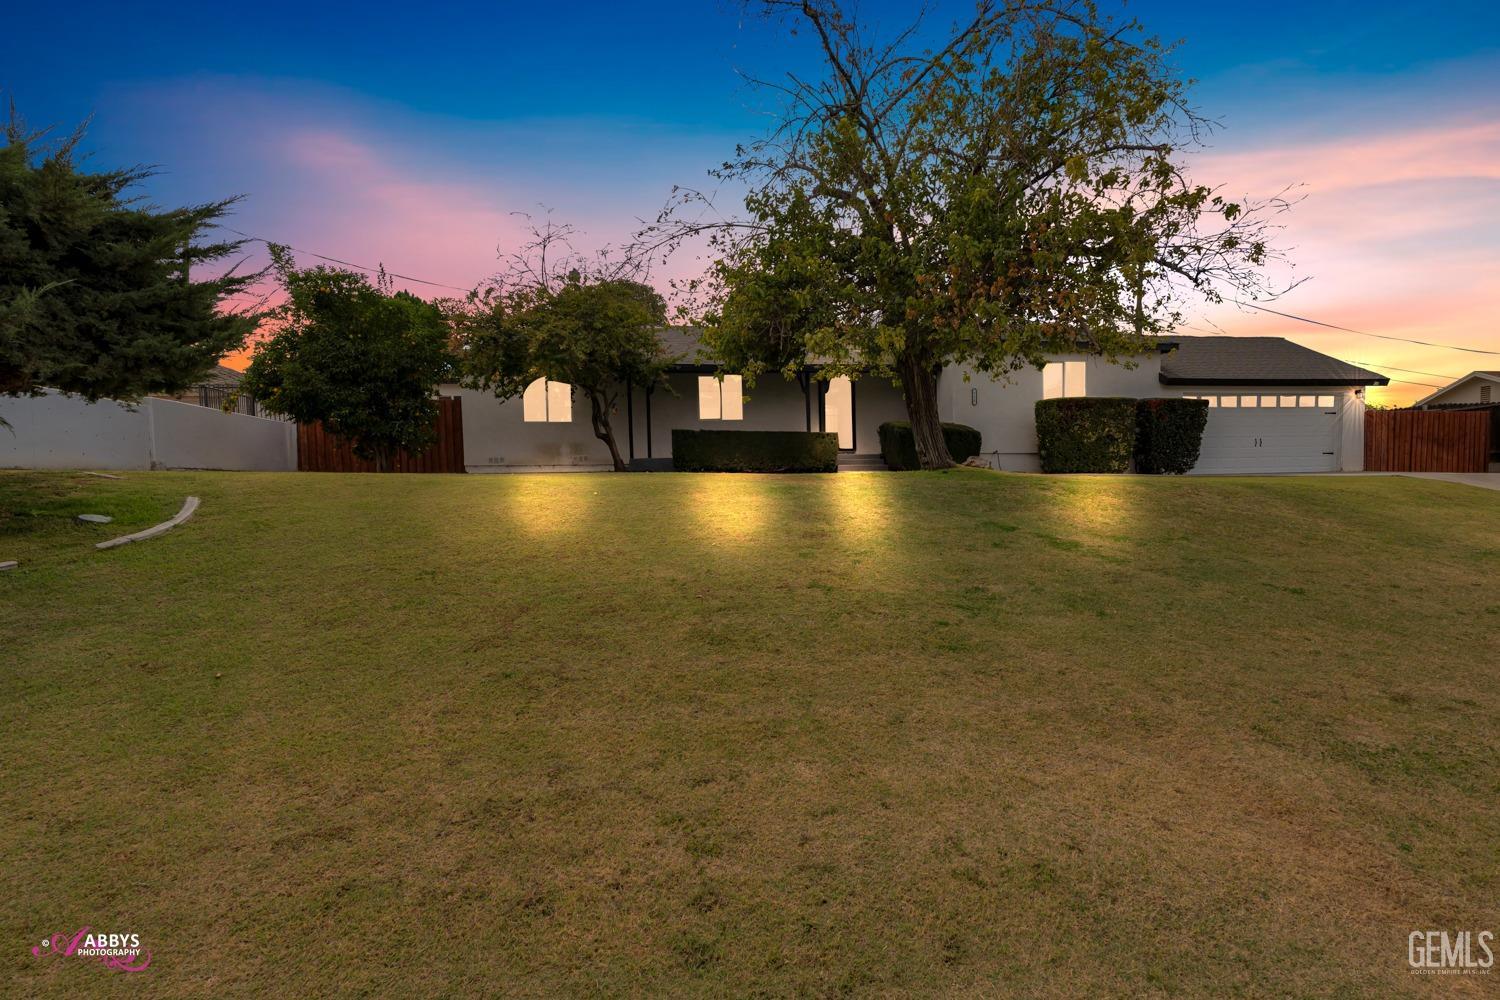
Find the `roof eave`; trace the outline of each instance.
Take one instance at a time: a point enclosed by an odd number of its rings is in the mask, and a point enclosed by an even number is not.
[[[1374,376],[1367,378],[1295,378],[1291,377],[1273,378],[1214,378],[1170,376],[1164,373],[1159,376],[1160,383],[1168,385],[1252,386],[1384,386],[1389,384],[1389,379],[1382,376]]]

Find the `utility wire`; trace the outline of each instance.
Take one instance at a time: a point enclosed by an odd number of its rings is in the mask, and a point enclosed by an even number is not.
[[[1320,321],[1247,302],[1239,302],[1235,304],[1297,321],[1334,330],[1387,340],[1493,356],[1500,356],[1500,352],[1456,345],[1432,342],[1369,332]]]
[[[1236,302],[1241,306],[1300,322],[1338,331],[1391,341],[1500,357],[1500,352],[1458,345],[1447,344],[1373,333],[1313,319],[1248,302]],[[300,254],[370,273],[378,273],[381,269],[344,260],[250,234],[228,227],[220,227],[246,239],[269,245],[274,242]],[[390,271],[385,271],[391,277],[419,284],[467,293],[470,288],[419,278]],[[1409,370],[1386,365],[1371,365],[1392,370],[1444,378],[1461,377]],[[1205,331],[1211,335],[1234,336],[1224,331]],[[1181,324],[1191,329],[1199,329],[1186,324]],[[1417,385],[1427,385],[1426,383],[1408,382]],[[1405,382],[1409,380],[1392,379]]]
[[[1367,362],[1349,362],[1344,362],[1359,367],[1379,368],[1442,378],[1457,378],[1462,377],[1405,369],[1393,366],[1383,365]],[[1233,336],[1222,331],[1215,332],[1189,324],[1178,324],[1183,328],[1196,330],[1213,336],[1226,337],[1233,340]],[[1437,389],[1444,388],[1443,386],[1386,376],[1391,381]]]
[[[1370,362],[1360,362],[1359,364],[1366,365],[1371,367],[1404,372],[1410,374],[1415,374],[1448,379],[1454,379],[1463,378],[1465,375],[1454,375],[1406,369],[1395,366],[1381,364]]]
[[[378,273],[381,269],[377,267],[371,267],[301,249],[282,242],[269,240],[228,227],[220,227],[230,232],[252,241],[260,242],[267,245],[273,244],[285,246],[292,251],[319,259],[370,273]],[[462,292],[467,292],[472,289],[414,277],[386,270],[388,276],[410,282]]]

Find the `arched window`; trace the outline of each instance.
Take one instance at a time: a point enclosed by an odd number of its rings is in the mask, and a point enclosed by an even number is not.
[[[523,396],[523,422],[571,422],[572,399],[571,384],[548,380],[544,378],[535,380],[525,390]]]

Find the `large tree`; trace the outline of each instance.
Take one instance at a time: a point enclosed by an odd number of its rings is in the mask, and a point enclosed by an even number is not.
[[[709,232],[718,254],[698,301],[709,346],[731,368],[796,371],[810,356],[825,361],[824,375],[884,373],[903,389],[921,464],[928,469],[951,464],[939,423],[935,378],[944,365],[959,364],[1002,378],[1060,351],[1126,357],[1177,320],[1184,290],[1216,299],[1227,289],[1250,295],[1260,289],[1269,213],[1285,206],[1279,199],[1251,207],[1187,177],[1180,153],[1198,141],[1206,124],[1186,103],[1185,85],[1173,72],[1166,49],[1132,23],[1115,24],[1086,0],[980,0],[965,20],[940,33],[919,22],[882,44],[835,0],[759,0],[749,4],[814,40],[825,72],[812,80],[793,75],[760,84],[784,97],[784,112],[772,134],[741,149],[716,175],[748,185],[747,214],[725,219],[695,214],[709,199],[687,190],[641,238],[648,252]]]
[[[661,295],[647,284],[628,279],[591,276],[574,269],[555,284],[527,283],[476,299],[476,306],[459,313],[460,340],[467,385],[492,391],[501,399],[519,397],[539,378],[568,384],[588,399],[593,434],[608,447],[615,471],[627,470],[611,424],[623,388],[630,386],[650,388],[662,383],[669,360],[657,332],[666,324],[666,305]]]
[[[665,371],[671,362],[658,333],[667,324],[667,306],[662,296],[643,280],[649,276],[642,261],[605,250],[589,257],[573,250],[574,227],[548,219],[530,225],[530,238],[509,257],[508,265],[491,286],[471,293],[466,300],[447,304],[466,384],[505,399],[520,397],[539,379],[566,384],[589,400],[592,433],[608,447],[615,472],[629,468],[617,445],[612,422],[623,389],[666,387]]]
[[[0,153],[0,394],[19,395],[53,387],[94,400],[103,397],[132,400],[150,392],[176,392],[201,379],[223,355],[241,346],[256,317],[228,310],[225,303],[259,278],[218,264],[241,248],[241,242],[210,239],[205,235],[233,204],[233,199],[172,210],[156,209],[132,195],[132,189],[152,175],[145,167],[87,173],[76,162],[82,130],[60,141],[49,141],[44,133],[30,131],[12,112]]]
[[[272,264],[285,293],[285,301],[268,315],[271,336],[258,344],[240,386],[267,410],[304,423],[322,422],[329,431],[350,441],[353,451],[386,472],[397,450],[419,451],[433,443],[437,417],[436,386],[453,372],[448,325],[438,307],[404,291],[393,293],[383,274],[374,283],[362,273],[322,266],[300,270],[288,249],[271,244]]]

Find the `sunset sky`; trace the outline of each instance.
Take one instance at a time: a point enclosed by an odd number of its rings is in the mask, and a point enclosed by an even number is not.
[[[746,88],[736,70],[765,74],[814,67],[808,39],[788,37],[727,3],[672,1],[646,4],[363,5],[355,14],[321,14],[308,5],[74,4],[65,20],[41,3],[14,8],[0,37],[0,87],[32,124],[70,124],[94,114],[87,147],[95,165],[160,164],[148,195],[163,205],[245,194],[231,226],[320,253],[460,287],[470,287],[498,269],[497,251],[514,247],[520,227],[514,214],[543,206],[585,231],[584,248],[619,242],[661,207],[673,184],[704,186],[707,170],[765,127],[768,100]],[[1177,58],[1200,108],[1224,126],[1190,162],[1194,176],[1236,195],[1267,196],[1295,184],[1305,198],[1288,217],[1282,242],[1306,282],[1270,306],[1363,331],[1500,352],[1500,9],[1492,2],[1360,2],[1221,4],[1152,0],[1127,7],[1152,33],[1184,41]],[[1273,316],[1194,303],[1188,333],[1276,334],[1409,382],[1437,385],[1476,368],[1500,369],[1500,354],[1467,353],[1329,331]],[[868,19],[895,26],[912,3],[866,2]],[[1408,402],[1432,390],[1395,381],[1371,399]],[[968,4],[938,2],[936,20],[962,14]],[[688,274],[698,263],[684,257],[670,270]]]

